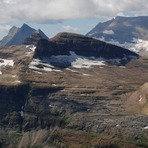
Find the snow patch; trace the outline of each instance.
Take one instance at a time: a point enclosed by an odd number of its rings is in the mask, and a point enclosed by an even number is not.
[[[65,69],[75,73],[78,73],[78,71],[70,69],[71,68],[67,68]]]
[[[26,48],[29,48],[33,53],[35,51],[36,47],[37,46],[31,45],[26,45]]]
[[[94,65],[98,65],[100,66],[105,65],[104,63],[105,61],[101,58],[96,58],[92,57],[88,58],[81,56],[77,55],[75,52],[71,51],[68,53],[71,55],[63,55],[51,56],[49,60],[50,61],[60,64],[65,64],[63,65],[67,64],[70,65],[75,68],[89,68]]]
[[[113,40],[113,39],[109,41],[106,42],[119,46],[120,46],[124,48],[128,49],[137,53],[142,52],[146,52],[144,51],[148,52],[148,41],[147,40],[137,39],[133,38],[133,41],[131,43],[127,42],[126,42],[122,44],[117,41]],[[99,39],[101,39],[101,40],[105,41],[105,39],[103,37]]]
[[[70,53],[72,58],[74,59],[75,57],[75,61],[74,61],[71,63],[72,67],[77,68],[90,68],[91,66],[98,65],[100,66],[105,65],[104,62],[105,61],[101,59],[103,58],[94,58],[92,57],[91,59],[87,59],[87,58],[76,55],[74,51],[73,53],[72,50]]]
[[[29,68],[34,70],[43,71],[49,72],[54,71],[59,72],[62,70],[59,70],[53,69],[53,66],[49,64],[45,63],[38,59],[33,59],[31,63],[29,64]]]
[[[91,76],[91,75],[83,73],[82,75],[85,76]]]
[[[147,130],[145,129],[148,129],[148,126],[145,127],[143,129]]]
[[[104,29],[103,34],[114,35],[114,31],[112,30],[105,30]]]
[[[21,83],[21,81],[17,80],[13,82],[17,83]]]
[[[139,102],[141,102],[143,98],[142,99],[142,95],[140,95],[139,98]]]
[[[30,56],[33,52],[34,54],[34,52],[36,48],[36,46],[32,45],[26,45],[26,48],[29,49],[26,53],[26,56]]]
[[[50,105],[49,103],[49,107],[52,107],[51,103]]]
[[[22,111],[20,111],[21,118],[22,117],[24,116],[24,112]]]
[[[92,36],[98,33],[96,32],[92,33],[89,33],[88,36]]]
[[[13,67],[14,65],[14,61],[13,60],[9,60],[3,59],[0,58],[0,74],[2,74],[2,67],[6,66],[10,66]]]
[[[12,78],[16,78],[18,76],[16,75],[12,75]]]

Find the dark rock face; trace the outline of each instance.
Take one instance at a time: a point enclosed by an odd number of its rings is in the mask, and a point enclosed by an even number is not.
[[[35,45],[36,46],[38,41],[43,38],[41,36],[38,32],[33,32],[31,36],[31,37],[26,38],[24,42],[25,45]]]
[[[37,33],[42,37],[40,38],[47,39],[49,38],[40,30],[38,30],[38,31],[32,28],[26,24],[22,24],[24,25],[20,28],[12,27],[9,32],[9,34],[0,41],[0,46],[7,46],[18,45],[22,45],[25,41],[26,43],[26,38],[29,38],[30,39],[31,36],[32,39],[31,35]],[[29,43],[32,43],[33,42],[33,43],[36,42],[35,43],[39,40],[36,41],[37,38],[35,38],[35,41],[34,40],[31,42],[30,40],[29,41]],[[33,36],[34,38],[34,35]]]
[[[89,32],[86,35],[90,37],[102,38],[103,37],[105,41],[108,41],[112,39],[121,43],[130,42],[132,42],[133,38],[139,39],[148,40],[148,16],[130,17],[125,17],[117,16],[116,18],[103,23],[100,23],[96,26]]]
[[[107,59],[111,59],[129,57],[129,60],[131,56],[139,57],[138,56],[138,55],[126,49],[110,44],[104,43],[106,42],[101,41],[91,38],[81,35],[69,33],[60,33],[48,41],[46,40],[40,40],[37,45],[36,51],[35,52],[34,57],[42,58],[44,56],[46,57],[50,57],[54,55],[69,55],[69,52],[72,51],[76,53],[77,55],[89,57],[93,56],[93,57],[97,58],[101,57]]]
[[[29,85],[25,84],[21,85],[15,86],[1,86],[0,89],[0,112],[2,113],[6,113],[14,111],[20,111],[22,106],[24,106],[26,101],[28,90],[29,92]]]

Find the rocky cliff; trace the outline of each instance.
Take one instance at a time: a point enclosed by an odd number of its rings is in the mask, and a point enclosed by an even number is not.
[[[135,53],[123,48],[98,40],[81,35],[77,34],[69,33],[60,33],[48,41],[46,40],[40,40],[37,45],[36,52],[35,50],[34,58],[38,58],[43,59],[44,57],[49,58],[53,56],[70,55],[70,52],[74,52],[76,55],[83,56],[88,58],[92,57],[96,58],[113,59],[120,59],[124,61],[124,63],[133,58],[133,57],[138,58],[138,55]]]

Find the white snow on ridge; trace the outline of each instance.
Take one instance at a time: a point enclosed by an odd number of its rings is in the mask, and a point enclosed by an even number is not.
[[[26,48],[30,50],[27,50],[26,52],[26,56],[30,56],[33,52],[34,54],[34,52],[36,48],[36,46],[32,45],[26,45]]]
[[[77,68],[89,68],[94,65],[98,65],[100,66],[105,65],[104,63],[105,61],[101,58],[96,58],[92,57],[88,59],[88,58],[83,57],[76,54],[74,54],[76,53],[72,51],[68,52],[71,54],[69,55],[63,55],[53,56],[50,58],[58,61],[61,63],[65,63],[66,62],[70,63],[72,67]]]
[[[112,30],[105,30],[104,29],[103,34],[114,35],[114,31]]]
[[[33,45],[33,46],[29,48],[34,52],[36,48],[36,46]]]
[[[96,32],[92,33],[89,33],[88,36],[92,36],[98,33]]]
[[[31,45],[26,45],[26,48],[29,48],[33,53],[35,51],[36,47],[37,46]]]
[[[0,74],[2,74],[2,71],[1,70],[3,66],[9,66],[13,67],[14,65],[14,61],[13,60],[9,60],[3,59],[0,58]]]
[[[66,64],[70,65],[75,68],[89,68],[94,65],[104,66],[105,65],[104,62],[106,61],[102,59],[104,58],[98,58],[90,57],[92,58],[87,58],[80,56],[76,55],[75,52],[71,51],[70,50],[70,55],[62,55],[52,56],[48,59],[45,59],[42,61],[38,59],[33,59],[31,63],[29,64],[29,68],[35,70],[41,71],[45,71],[49,72],[54,71],[60,72],[61,70],[56,69],[54,66],[50,65],[50,62],[54,62],[62,65]],[[75,72],[77,72],[76,70]]]
[[[60,72],[60,70],[53,69],[53,66],[49,64],[45,63],[44,64],[41,60],[37,59],[33,59],[31,63],[29,64],[29,68],[34,70],[43,71],[51,72],[52,71],[56,71]]]
[[[90,68],[91,66],[98,65],[100,66],[105,65],[103,60],[99,59],[94,60],[90,60],[85,58],[80,58],[76,59],[76,61],[72,62],[72,67],[77,68]]]
[[[113,39],[109,41],[106,42],[119,46],[120,46],[124,48],[128,49],[137,53],[144,52],[148,52],[148,41],[147,40],[137,39],[133,38],[133,39],[132,43],[126,42],[122,44],[117,41],[113,40]],[[104,41],[106,40],[102,37],[103,38],[99,38],[99,39]]]

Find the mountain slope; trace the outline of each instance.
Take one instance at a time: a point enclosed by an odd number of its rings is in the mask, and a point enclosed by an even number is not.
[[[90,37],[98,38],[121,46],[139,52],[140,50],[144,50],[145,51],[147,49],[148,45],[147,40],[148,42],[148,16],[130,17],[125,17],[117,16],[116,18],[103,23],[100,23],[89,32],[86,35]]]
[[[6,46],[19,45],[23,44],[26,38],[27,38],[29,37],[33,34],[31,33],[38,32],[43,39],[48,39],[48,37],[40,30],[38,30],[38,31],[32,28],[26,24],[23,24],[21,28],[17,28],[16,30],[18,30],[14,33],[11,33],[11,38],[8,40],[5,39],[8,38],[10,35],[9,34],[0,41],[3,43],[1,46]],[[11,30],[13,29],[14,31],[13,27]]]
[[[0,42],[0,46],[5,46],[9,41],[10,43],[10,41],[19,30],[20,29],[14,26],[9,30],[7,37],[6,35]]]
[[[95,65],[90,68],[79,68],[71,67],[57,71],[49,70],[49,65],[47,62],[36,64],[36,69],[33,69],[29,66],[32,60],[34,51],[32,45],[28,46],[22,45],[24,46],[15,46],[0,48],[0,63],[2,72],[0,76],[0,128],[0,145],[7,148],[14,147],[74,147],[111,147],[146,147],[148,136],[147,128],[148,124],[148,116],[145,114],[137,114],[134,112],[127,115],[126,108],[127,99],[121,99],[122,95],[127,93],[136,91],[143,84],[148,81],[148,59],[141,57],[136,60],[132,60],[124,66],[118,66],[106,63],[106,66],[99,66]],[[76,51],[76,45],[83,47],[86,40],[84,36],[68,34],[63,36],[59,35],[52,39],[53,45],[59,45],[58,52],[66,41],[69,45],[66,49],[71,50],[72,46]],[[141,91],[142,99],[141,103],[145,102],[144,95]],[[39,55],[43,58],[51,56]],[[65,37],[69,35],[71,40]],[[44,50],[47,48],[40,48],[40,50]],[[55,56],[60,53],[55,52]],[[10,65],[11,60],[14,64]],[[142,89],[148,88],[144,86]],[[55,51],[58,48],[54,48]],[[84,66],[87,63],[83,63]]]
[[[135,91],[131,93],[129,93],[125,95],[124,94],[124,99],[127,99],[127,111],[132,112],[139,113],[143,114],[148,115],[148,83],[145,83],[145,84],[140,87],[140,88]]]

